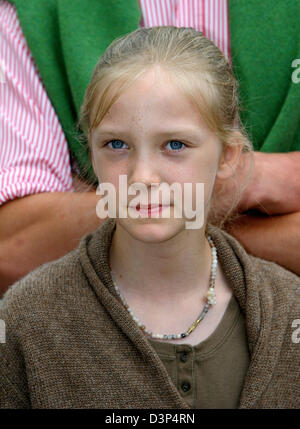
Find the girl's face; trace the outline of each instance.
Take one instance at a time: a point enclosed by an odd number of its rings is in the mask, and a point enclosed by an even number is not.
[[[225,177],[227,173],[222,153],[222,145],[213,132],[204,124],[197,109],[170,79],[166,72],[157,67],[150,70],[124,91],[105,116],[97,128],[90,133],[90,140],[93,165],[100,183],[107,182],[113,184],[117,192],[117,208],[118,206],[119,175],[126,175],[128,186],[137,182],[145,184],[149,191],[149,205],[151,201],[151,184],[157,184],[165,182],[170,185],[176,182],[184,189],[184,183],[192,183],[193,195],[193,209],[195,209],[195,197],[196,183],[204,183],[204,194],[205,220],[216,176]],[[171,192],[170,218],[142,217],[135,219],[129,217],[116,219],[117,223],[125,229],[132,237],[145,242],[160,242],[170,239],[185,230],[186,221],[192,221],[184,217],[180,219],[174,217],[174,206],[176,202]],[[128,207],[135,196],[128,195]],[[158,189],[153,185],[153,196]]]

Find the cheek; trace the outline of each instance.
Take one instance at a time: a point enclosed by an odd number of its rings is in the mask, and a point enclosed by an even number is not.
[[[205,159],[199,157],[198,159],[195,158],[189,165],[186,169],[179,169],[178,173],[176,176],[176,181],[181,183],[184,192],[184,183],[192,183],[192,195],[193,207],[196,208],[196,201],[197,195],[196,190],[196,183],[204,183],[204,204],[207,205],[211,199],[212,194],[214,186],[216,175],[218,163],[215,157],[211,157],[212,159],[205,158]],[[191,195],[189,191],[186,195]],[[197,191],[197,192],[201,193],[201,191]],[[197,188],[200,189],[201,187]]]
[[[181,168],[179,167],[174,175],[174,181],[181,183],[181,184],[186,183],[203,183],[207,186],[209,186],[214,182],[217,170],[217,162],[208,160],[199,160],[195,159],[194,161],[185,167]]]
[[[100,166],[99,170],[100,176],[99,178],[101,183],[108,183],[112,184],[115,188],[117,191],[119,187],[119,174],[120,174],[118,170],[111,168],[112,169],[105,167],[101,168]]]
[[[123,167],[117,162],[112,162],[104,156],[100,154],[96,154],[94,158],[94,163],[97,170],[97,174],[100,182],[105,183],[110,183],[114,185],[116,189],[118,189],[119,179],[120,174],[127,174],[127,170]]]

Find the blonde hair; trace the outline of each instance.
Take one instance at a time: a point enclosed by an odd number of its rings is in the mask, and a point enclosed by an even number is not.
[[[191,28],[169,27],[142,28],[114,41],[107,49],[94,68],[89,86],[86,91],[81,110],[79,125],[87,138],[92,130],[98,126],[112,105],[116,101],[123,91],[152,67],[158,66],[164,69],[183,92],[197,107],[205,123],[217,136],[224,146],[238,144],[242,146],[242,152],[252,152],[252,146],[239,119],[238,85],[228,62],[220,50],[202,34]],[[218,184],[214,193],[211,204],[209,221],[222,226],[233,212],[248,181],[244,184],[236,183],[236,192],[231,205],[221,217],[217,217],[214,202],[222,192],[222,185]]]

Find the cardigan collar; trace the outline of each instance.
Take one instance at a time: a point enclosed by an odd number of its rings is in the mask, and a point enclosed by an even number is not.
[[[285,304],[275,305],[268,284],[261,288],[263,280],[261,273],[255,271],[255,261],[259,259],[248,255],[236,239],[218,228],[207,224],[207,232],[211,235],[217,250],[219,262],[238,302],[245,316],[250,358],[250,363],[240,401],[240,408],[252,408],[260,397],[271,378],[280,351],[282,340],[282,331],[286,325],[287,310]],[[155,367],[156,373],[164,379],[168,378],[165,368],[144,335],[120,302],[113,285],[110,273],[109,260],[109,250],[116,224],[114,219],[107,219],[93,234],[89,234],[82,239],[79,246],[80,260],[85,274],[98,298],[124,333],[132,340],[148,360],[150,365]],[[188,408],[170,378],[166,386],[168,390],[176,408]],[[282,327],[274,333],[272,329],[272,318],[276,307],[276,319],[282,320]],[[270,341],[272,341],[272,348],[268,347]]]

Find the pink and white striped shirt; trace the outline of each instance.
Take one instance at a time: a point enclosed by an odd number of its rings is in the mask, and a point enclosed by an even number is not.
[[[69,150],[65,136],[56,114],[48,97],[22,32],[14,6],[6,1],[0,0],[0,205],[10,200],[32,194],[44,192],[61,192],[74,191],[72,180]],[[140,26],[146,27],[172,25],[179,27],[192,27],[202,32],[218,46],[229,59],[230,55],[227,0],[139,0],[142,16]]]

